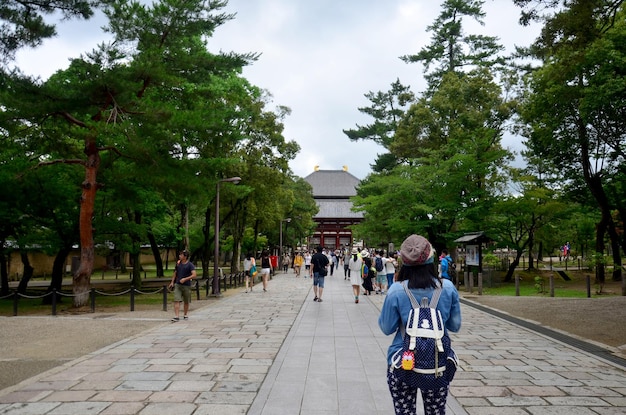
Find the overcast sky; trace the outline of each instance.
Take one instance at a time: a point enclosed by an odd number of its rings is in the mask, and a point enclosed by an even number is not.
[[[296,175],[304,177],[313,172],[316,165],[321,169],[341,169],[345,164],[352,174],[363,180],[371,171],[371,164],[384,149],[370,142],[351,142],[341,130],[371,123],[372,119],[361,114],[357,108],[370,105],[364,94],[370,91],[386,91],[397,78],[415,92],[424,91],[422,65],[403,63],[398,56],[416,53],[430,41],[431,34],[425,30],[440,13],[441,2],[434,0],[230,0],[225,12],[237,14],[235,18],[219,28],[209,42],[210,51],[256,52],[261,54],[259,60],[244,70],[244,76],[252,83],[269,91],[273,96],[273,105],[287,106],[293,111],[285,120],[285,138],[299,143],[302,152],[289,164]],[[63,22],[58,26],[59,37],[45,42],[41,48],[19,52],[17,63],[25,72],[48,78],[54,71],[68,67],[68,58],[93,50],[104,37],[99,28],[103,23],[87,22]],[[518,25],[519,11],[510,0],[485,0],[484,10],[487,14],[484,27],[464,20],[465,33],[478,33],[498,37],[509,53],[517,45],[526,46],[537,36],[537,29]],[[506,137],[505,146],[519,149],[518,138]]]

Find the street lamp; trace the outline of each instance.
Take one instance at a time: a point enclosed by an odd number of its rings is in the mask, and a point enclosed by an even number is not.
[[[279,248],[279,252],[278,265],[280,268],[282,263],[283,249],[283,225],[282,227],[283,222],[285,222],[289,223],[291,220],[291,218],[287,218],[285,219],[281,219],[280,222],[280,233]]]
[[[219,195],[220,183],[225,182],[229,182],[237,184],[241,181],[241,177],[232,177],[230,178],[222,179],[217,181],[216,186],[215,216],[215,220],[214,253],[214,265],[213,269],[212,292],[214,296],[220,296],[219,277],[218,272],[219,250],[219,234],[220,230],[219,217]]]

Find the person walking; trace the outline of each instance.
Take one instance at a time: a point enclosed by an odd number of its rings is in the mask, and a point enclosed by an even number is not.
[[[271,262],[268,251],[264,250],[262,253],[261,262],[261,274],[263,286],[263,292],[267,292],[268,281],[269,275],[273,272],[273,268]]]
[[[363,265],[363,261],[360,256],[357,248],[356,247],[352,249],[351,254],[348,260],[348,266],[349,270],[348,273],[353,292],[355,299],[355,303],[359,303],[360,288],[363,283],[362,272]]]
[[[328,257],[323,253],[323,249],[320,245],[316,249],[317,252],[312,256],[311,261],[311,266],[313,274],[313,281],[314,301],[322,302],[322,296],[324,285],[325,277],[327,272],[326,268],[329,264]]]
[[[387,279],[387,292],[393,283],[397,266],[398,264],[396,258],[397,255],[394,251],[387,256],[385,264],[385,271]]]
[[[305,278],[314,276],[313,275],[311,269],[311,259],[312,257],[309,251],[307,251],[304,256],[305,272]]]
[[[189,253],[186,249],[179,253],[179,259],[175,267],[172,279],[169,285],[170,289],[174,288],[174,310],[175,316],[170,320],[173,322],[177,322],[181,319],[179,317],[180,311],[180,303],[183,302],[183,319],[186,320],[188,319],[189,306],[191,298],[191,282],[197,276],[194,264],[189,261]]]
[[[445,249],[443,249],[442,252],[438,258],[438,277],[441,278],[442,276],[442,260],[445,258],[446,254],[444,253]]]
[[[377,251],[374,260],[375,267],[376,273],[376,277],[375,284],[376,294],[384,294],[386,289],[387,283],[387,276],[385,270],[386,258],[383,250]],[[379,271],[378,264],[383,264]]]
[[[303,264],[304,264],[304,259],[301,253],[297,252],[295,257],[294,260],[294,270],[296,277],[300,276],[301,269]]]
[[[252,267],[256,265],[256,261],[252,253],[248,252],[243,262],[243,266],[245,277],[245,293],[251,292],[254,284],[254,275],[251,274]]]
[[[363,263],[361,274],[362,274],[363,281],[364,295],[370,295],[374,289],[373,284],[375,277],[375,270],[371,268],[373,267],[373,263],[368,250],[365,249],[361,251],[361,256]]]
[[[349,262],[351,257],[352,256],[347,254],[347,251],[345,252],[342,251],[341,258],[341,263],[343,264],[344,272],[344,280],[346,280],[350,278],[350,273]],[[356,248],[353,248],[353,251],[357,249]],[[358,250],[357,250],[357,254],[358,254]]]
[[[330,269],[330,275],[333,276],[334,271],[336,263],[335,258],[336,258],[335,255],[334,251],[330,251],[330,249],[327,253],[327,257],[329,261]]]
[[[449,274],[449,270],[450,264],[452,261],[452,259],[448,252],[448,250],[444,248],[442,251],[440,262],[441,276],[441,277],[452,281],[452,279],[450,275]]]
[[[461,326],[461,316],[459,295],[452,281],[438,278],[434,266],[434,250],[427,239],[418,235],[410,235],[401,245],[400,254],[402,265],[399,271],[397,283],[392,284],[384,301],[378,321],[381,331],[387,335],[395,334],[387,354],[388,371],[387,380],[396,415],[405,414],[417,414],[417,387],[413,387],[399,380],[395,372],[405,369],[393,367],[393,356],[403,348],[403,333],[413,307],[404,287],[405,283],[416,299],[427,297],[430,301],[436,289],[442,288],[436,307],[439,311],[446,331],[457,332]],[[446,368],[445,374],[435,382],[432,388],[423,388],[421,392],[425,415],[444,414],[453,368]]]
[[[288,253],[284,253],[286,254],[283,254],[282,263],[283,272],[286,273],[288,272],[289,266],[291,261],[290,256]]]

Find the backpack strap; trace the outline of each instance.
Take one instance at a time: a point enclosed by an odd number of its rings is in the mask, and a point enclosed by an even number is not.
[[[442,288],[441,285],[434,290],[433,295],[430,301],[429,306],[431,308],[436,309],[436,308],[442,292]]]
[[[407,282],[406,280],[402,282],[402,285],[406,294],[407,294],[411,302],[413,309],[418,308],[421,306],[420,305],[415,298],[411,292],[408,287],[408,280]]]

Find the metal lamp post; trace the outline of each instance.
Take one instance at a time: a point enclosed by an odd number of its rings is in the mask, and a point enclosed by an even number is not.
[[[220,291],[218,270],[219,254],[219,237],[220,227],[219,218],[220,218],[219,211],[219,207],[220,197],[219,195],[220,183],[225,182],[230,182],[236,184],[241,181],[241,177],[232,177],[230,178],[222,179],[217,181],[216,186],[215,218],[215,222],[214,251],[214,265],[213,269],[212,292],[214,296],[220,296]]]
[[[281,219],[280,222],[279,251],[278,266],[280,267],[282,266],[283,246],[283,222],[285,222],[289,223],[291,220],[291,218],[287,218],[285,219]]]

